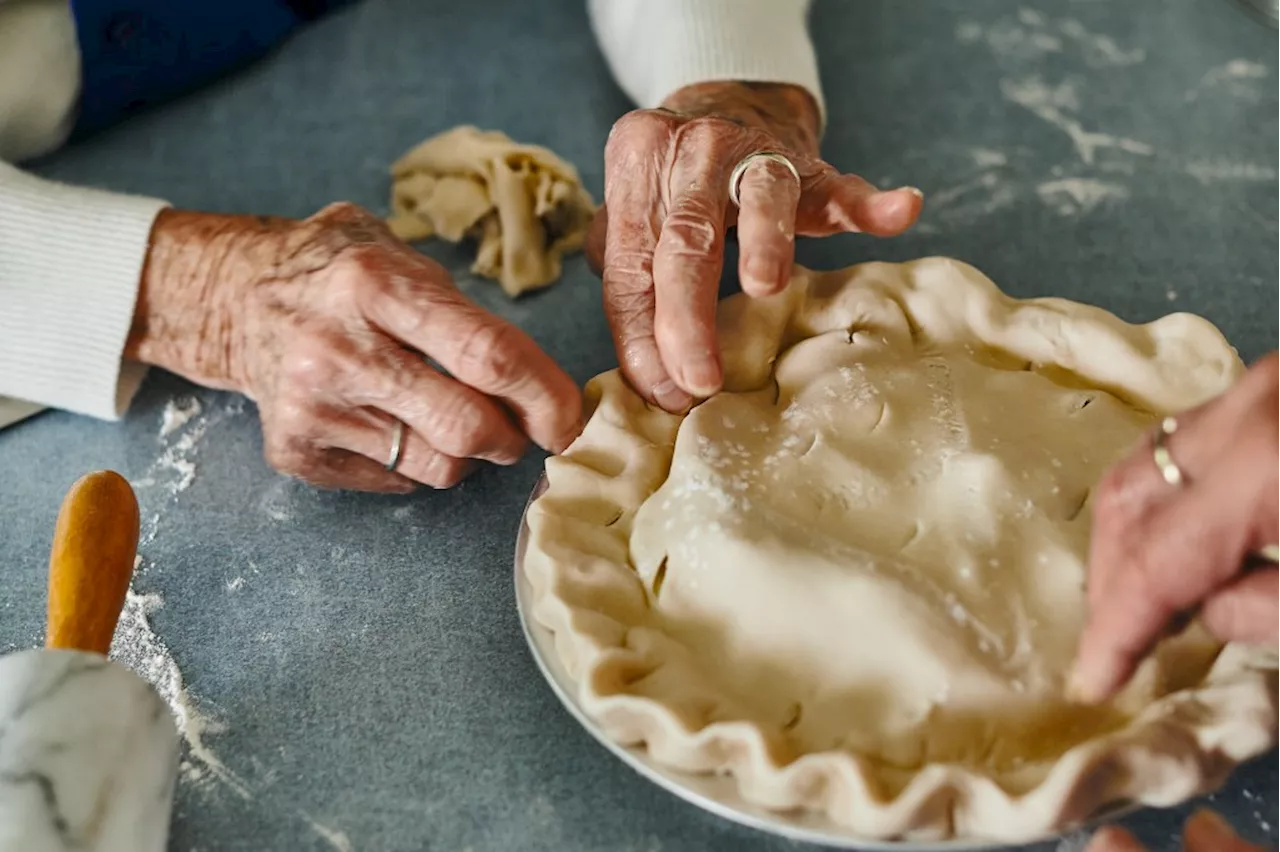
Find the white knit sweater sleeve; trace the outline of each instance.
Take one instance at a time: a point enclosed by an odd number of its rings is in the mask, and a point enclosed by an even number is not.
[[[79,89],[80,60],[72,15],[67,0],[27,0],[15,3],[0,0],[0,396],[109,419],[120,417],[140,383],[145,369],[123,361],[124,344],[130,327],[153,220],[165,204],[157,200],[72,187],[37,178],[6,163],[51,151],[63,142],[73,121]],[[0,399],[0,426],[31,409]]]
[[[808,90],[824,110],[815,51],[807,29],[808,0],[587,0],[591,22],[602,51],[619,85],[641,108],[657,107],[668,95],[685,86],[700,82],[734,80],[792,84]]]

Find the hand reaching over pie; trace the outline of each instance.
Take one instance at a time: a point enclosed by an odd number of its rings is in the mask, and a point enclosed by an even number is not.
[[[1258,361],[1229,391],[1198,407],[1163,422],[1155,434],[1105,476],[1096,498],[1088,577],[1089,620],[1080,644],[1072,685],[1075,697],[1087,701],[1103,701],[1122,686],[1154,643],[1193,612],[1221,641],[1277,642],[1277,566],[1257,554],[1277,542],[1278,360],[1275,352]]]
[[[1183,835],[1183,852],[1262,852],[1262,847],[1253,845],[1240,838],[1227,823],[1213,811],[1199,810],[1186,822]],[[1096,833],[1083,852],[1147,852],[1147,847],[1125,829],[1112,826],[1103,829]]]
[[[724,379],[715,339],[715,313],[727,229],[736,225],[740,249],[739,274],[744,292],[757,297],[779,292],[790,280],[795,236],[820,236],[859,231],[880,236],[898,235],[914,224],[923,203],[920,191],[910,188],[882,192],[857,175],[843,174],[819,157],[820,114],[811,96],[803,89],[785,85],[728,82],[696,84],[677,91],[658,109],[633,111],[615,124],[605,151],[605,206],[597,213],[587,244],[588,259],[602,272],[605,306],[622,372],[644,398],[674,413],[719,390]]]

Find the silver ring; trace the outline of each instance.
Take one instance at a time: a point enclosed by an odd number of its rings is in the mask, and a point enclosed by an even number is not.
[[[1153,443],[1152,452],[1153,460],[1157,469],[1166,483],[1172,486],[1180,486],[1185,482],[1186,478],[1182,470],[1174,460],[1167,446],[1167,438],[1177,431],[1178,423],[1174,417],[1170,416],[1162,419],[1156,432]]]
[[[778,163],[784,166],[796,180],[797,184],[802,184],[802,180],[796,167],[789,158],[780,153],[769,151],[760,151],[749,154],[738,163],[730,174],[729,183],[729,197],[735,206],[740,206],[739,190],[741,181],[748,167],[757,160],[766,160]]]
[[[392,441],[388,460],[385,465],[386,470],[394,472],[400,463],[402,455],[404,442],[405,426],[401,420],[395,419],[392,434]]]
[[[1172,486],[1180,486],[1186,482],[1186,476],[1173,458],[1167,446],[1167,439],[1178,430],[1178,423],[1174,417],[1169,416],[1162,419],[1155,434],[1152,451],[1153,460],[1164,481]],[[1252,558],[1273,563],[1280,562],[1280,545],[1266,545],[1251,554]]]

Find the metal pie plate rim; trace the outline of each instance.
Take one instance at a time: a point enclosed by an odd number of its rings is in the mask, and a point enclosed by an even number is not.
[[[1059,833],[1009,844],[989,840],[955,839],[942,841],[886,840],[864,838],[853,834],[824,815],[810,812],[773,812],[745,801],[737,791],[736,781],[729,775],[696,775],[669,769],[652,760],[644,747],[626,747],[611,740],[582,707],[577,698],[577,686],[555,652],[553,632],[532,619],[533,589],[524,575],[523,563],[528,544],[527,514],[531,505],[548,487],[546,476],[541,474],[523,511],[514,554],[515,599],[522,629],[536,665],[566,710],[594,739],[640,775],[679,798],[725,820],[783,838],[838,849],[861,850],[865,852],[972,852],[1048,842],[1079,829],[1097,825],[1138,809],[1138,805],[1128,803],[1088,821],[1087,825],[1067,827]]]

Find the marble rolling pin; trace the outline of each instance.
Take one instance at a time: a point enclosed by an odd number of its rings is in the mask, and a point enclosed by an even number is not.
[[[170,708],[148,683],[128,669],[106,658],[132,574],[139,532],[138,504],[131,488],[117,473],[98,472],[83,477],[69,491],[58,516],[50,562],[46,647],[0,657],[0,852],[162,852],[166,847],[178,756],[178,736]]]

